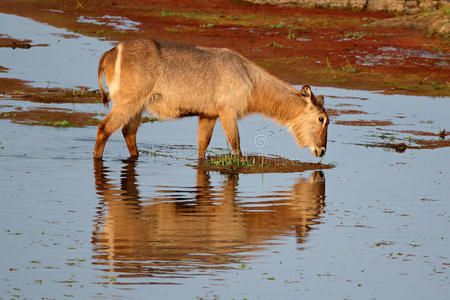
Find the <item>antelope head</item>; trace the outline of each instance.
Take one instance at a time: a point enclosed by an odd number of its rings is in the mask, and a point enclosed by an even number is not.
[[[315,97],[311,90],[310,86],[304,85],[300,91],[299,95],[303,101],[303,108],[300,114],[298,115],[288,123],[288,127],[295,139],[297,144],[302,148],[308,146],[313,154],[318,157],[322,157],[326,153],[327,139],[327,131],[329,120],[324,108],[324,99],[322,95]]]

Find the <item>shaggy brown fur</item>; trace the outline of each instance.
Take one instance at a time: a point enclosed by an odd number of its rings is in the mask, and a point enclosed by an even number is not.
[[[115,131],[121,127],[131,156],[139,156],[136,144],[136,133],[140,123],[143,110],[164,119],[173,119],[188,116],[199,116],[198,136],[199,158],[203,158],[210,141],[216,120],[220,118],[227,138],[234,151],[240,155],[239,136],[237,122],[239,118],[252,113],[259,113],[272,118],[289,129],[300,147],[309,146],[314,155],[322,156],[326,151],[328,117],[324,109],[322,96],[315,97],[307,84],[299,91],[271,75],[239,54],[228,49],[200,47],[172,42],[158,41],[149,39],[123,42],[102,55],[98,71],[98,79],[103,100],[106,104],[108,100],[102,81],[103,72],[114,104],[111,111],[99,125],[94,153],[94,158],[101,158],[108,138]]]

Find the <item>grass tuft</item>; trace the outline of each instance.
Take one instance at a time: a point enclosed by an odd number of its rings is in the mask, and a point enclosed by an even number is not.
[[[60,121],[52,122],[42,122],[43,125],[49,125],[55,127],[66,127],[70,125],[70,123],[68,121],[64,120]]]

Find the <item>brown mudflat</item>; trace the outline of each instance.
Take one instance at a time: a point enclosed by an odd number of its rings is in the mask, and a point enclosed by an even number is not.
[[[87,1],[74,1],[70,0],[52,1],[48,0],[38,1],[12,0],[0,2],[0,11],[27,17],[58,27],[66,28],[76,33],[118,41],[136,38],[149,38],[171,40],[204,46],[227,47],[237,51],[281,78],[291,83],[364,89],[406,94],[442,96],[450,95],[448,80],[448,39],[443,36],[424,31],[384,27],[382,21],[390,19],[392,15],[381,13],[287,7],[263,6],[228,0],[206,1],[167,0],[163,1],[124,0],[106,1],[97,0]],[[105,21],[105,15],[126,18],[136,23],[136,30],[123,30]],[[99,22],[79,22],[80,15]]]
[[[101,100],[97,90],[90,90],[84,86],[74,87],[73,89],[53,88],[41,88],[33,87],[29,85],[30,82],[19,79],[5,78],[0,78],[0,99],[11,99],[42,103],[100,103]]]
[[[24,110],[20,107],[15,109],[17,110],[0,113],[0,119],[8,119],[15,123],[29,125],[35,125],[55,127],[81,127],[98,125],[99,121],[96,117],[96,113],[77,112],[71,109],[67,109],[46,107],[41,107],[34,109]]]
[[[301,172],[313,170],[331,169],[335,167],[334,165],[330,164],[303,162],[280,157],[252,156],[244,156],[239,163],[236,156],[227,154],[220,155],[208,156],[204,161],[199,161],[198,165],[194,165],[195,168],[206,171],[216,171],[221,173],[236,174],[272,173],[284,173]]]
[[[19,40],[6,37],[0,37],[0,47],[7,48],[11,48],[15,49],[17,48],[24,49],[28,49],[32,47],[45,47],[49,45],[47,44],[31,44],[31,40]]]

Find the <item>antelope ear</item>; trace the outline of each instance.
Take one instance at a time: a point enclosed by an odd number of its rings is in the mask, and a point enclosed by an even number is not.
[[[316,103],[323,107],[324,105],[324,97],[321,95],[320,95],[316,97]]]
[[[309,85],[304,85],[301,90],[300,93],[301,97],[310,105],[316,105],[315,100],[310,87]]]
[[[309,85],[304,85],[302,88],[300,93],[302,97],[308,98],[310,99],[311,97],[311,93],[312,95],[311,89]]]

